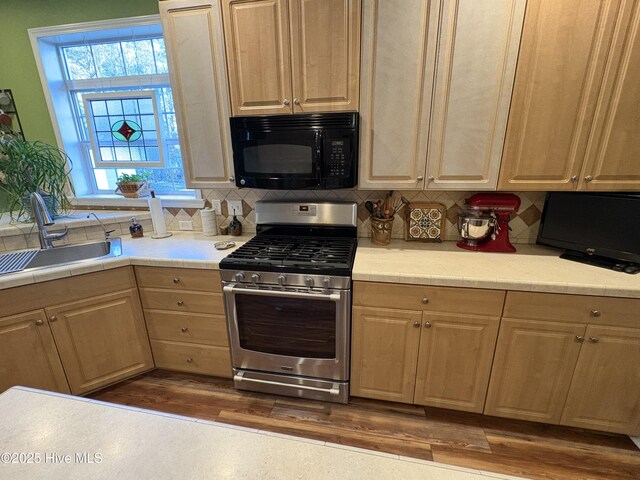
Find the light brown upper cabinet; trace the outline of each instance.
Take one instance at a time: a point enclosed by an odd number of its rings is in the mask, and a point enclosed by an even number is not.
[[[361,0],[222,0],[222,7],[232,109],[233,115],[283,114],[313,112],[348,111],[358,110]]]
[[[361,127],[359,187],[365,189],[409,189],[496,190],[526,0],[487,0],[451,2],[442,0],[364,0],[361,73]]]
[[[168,65],[177,119],[186,184],[190,188],[232,188],[234,184],[229,118],[229,97],[219,0],[168,0],[159,2],[159,7],[167,54]]]
[[[637,2],[625,1],[597,2],[590,0],[528,0],[500,177],[500,188],[508,190],[628,190],[640,188],[640,141],[637,132],[640,125],[636,106],[640,88],[640,42],[637,34],[640,6]]]

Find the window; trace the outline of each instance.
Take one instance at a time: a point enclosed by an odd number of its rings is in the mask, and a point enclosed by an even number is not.
[[[29,30],[35,52],[42,65],[41,76],[49,91],[59,140],[74,162],[72,174],[78,196],[112,194],[116,188],[116,178],[123,173],[148,173],[154,190],[160,194],[194,196],[194,191],[186,189],[175,113],[161,28],[157,16],[144,17]]]

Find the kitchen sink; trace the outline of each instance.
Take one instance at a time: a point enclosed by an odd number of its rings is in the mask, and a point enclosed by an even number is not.
[[[77,244],[68,245],[47,249],[5,253],[0,255],[0,274],[21,272],[72,263],[91,261],[99,258],[108,257],[114,257],[122,255],[122,244],[120,238],[113,238],[104,240]]]

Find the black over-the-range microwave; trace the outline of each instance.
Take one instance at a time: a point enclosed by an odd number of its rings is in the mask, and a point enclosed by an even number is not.
[[[357,183],[358,143],[359,118],[357,112],[236,117],[230,118],[235,176],[235,183],[239,187],[273,189],[337,189],[354,187]]]

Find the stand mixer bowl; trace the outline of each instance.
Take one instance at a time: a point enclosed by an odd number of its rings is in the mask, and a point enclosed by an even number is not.
[[[486,238],[492,233],[495,222],[495,217],[489,214],[485,214],[471,211],[472,212],[467,211],[459,213],[458,222],[458,227],[461,237],[466,241],[471,243],[480,241]]]

